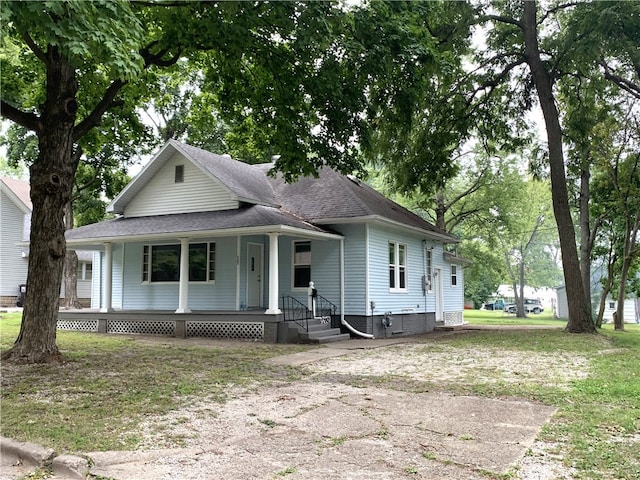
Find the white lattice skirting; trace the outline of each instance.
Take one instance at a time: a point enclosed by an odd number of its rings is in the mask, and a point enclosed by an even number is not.
[[[463,317],[463,312],[444,312],[444,326],[456,326],[463,325],[464,322]]]
[[[264,339],[264,324],[260,322],[198,322],[186,321],[186,337],[193,337],[231,338],[239,339]]]
[[[222,322],[200,321],[185,321],[185,337],[199,337],[240,339],[263,340],[265,328],[263,322]],[[175,321],[161,321],[145,320],[139,321],[117,320],[107,320],[106,325],[106,332],[117,334],[132,334],[155,335],[176,336],[177,326]],[[56,327],[61,330],[92,332],[99,332],[99,320],[59,320]]]
[[[107,333],[132,334],[164,335],[175,336],[176,330],[176,322],[172,321],[134,321],[112,320],[108,320],[107,325]]]
[[[57,329],[64,330],[94,332],[98,332],[98,320],[59,320],[57,323]]]

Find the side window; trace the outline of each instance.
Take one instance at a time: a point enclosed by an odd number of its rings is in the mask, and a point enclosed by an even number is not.
[[[174,179],[174,183],[184,183],[184,165],[177,165],[175,166]]]
[[[453,286],[457,286],[457,266],[455,265],[451,265],[451,285]]]
[[[406,245],[395,242],[389,242],[389,287],[390,291],[407,291]]]
[[[294,241],[293,256],[294,254],[293,263],[293,288],[307,288],[311,279],[311,241]]]
[[[426,249],[426,266],[425,271],[427,290],[429,291],[433,291],[433,260],[432,262],[433,251],[430,249]]]

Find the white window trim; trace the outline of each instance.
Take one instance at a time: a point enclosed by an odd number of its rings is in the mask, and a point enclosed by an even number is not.
[[[392,288],[389,284],[389,293],[408,293],[408,249],[407,244],[395,241],[389,241],[388,244],[394,246],[394,264],[389,263],[388,266],[389,270],[394,265],[394,280],[396,287]],[[404,264],[401,266],[404,268],[405,288],[400,288],[400,269],[399,258],[400,246],[404,246]]]
[[[459,277],[457,265],[452,264],[450,267],[450,286],[453,288],[457,288],[459,285]],[[455,278],[456,282],[454,284],[453,280]]]
[[[292,242],[291,255],[292,260],[291,263],[291,290],[300,292],[301,291],[307,291],[309,285],[296,287],[295,284],[295,271],[296,263],[295,259],[296,251],[296,244],[301,243],[309,243],[310,247],[310,254],[312,254],[311,245],[311,240],[296,240]],[[312,261],[308,264],[310,270],[312,266]],[[299,264],[302,265],[307,265],[307,264]]]
[[[143,247],[142,270],[141,274],[142,278],[141,284],[146,285],[175,285],[179,284],[179,280],[173,281],[151,281],[151,275],[150,266],[149,264],[148,279],[144,281],[144,249],[149,248],[149,262],[151,262],[153,247],[160,246],[175,245],[180,246],[180,244],[172,243],[156,243],[154,244],[144,244]],[[209,266],[211,250],[211,245],[213,245],[215,250],[214,255],[214,277],[217,272],[217,263],[216,258],[217,254],[216,241],[194,241],[189,243],[189,245],[206,243],[207,247],[207,280],[203,281],[193,281],[189,280],[189,284],[199,285],[208,284],[215,284],[217,280],[209,278],[211,272]]]

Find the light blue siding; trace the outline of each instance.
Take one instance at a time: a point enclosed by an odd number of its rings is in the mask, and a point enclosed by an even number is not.
[[[371,225],[369,229],[369,272],[370,276],[369,289],[369,298],[376,303],[375,313],[379,314],[388,311],[399,313],[410,311],[419,312],[429,311],[429,306],[436,304],[432,294],[423,295],[422,280],[425,263],[423,237],[399,229],[385,228]],[[396,242],[406,245],[407,290],[402,292],[390,292],[389,277],[389,242]]]
[[[311,280],[320,295],[339,307],[340,303],[340,277],[339,240],[311,240]],[[281,237],[279,243],[279,273],[280,279],[279,286],[280,296],[292,296],[305,305],[308,305],[308,288],[293,288],[293,242],[308,239],[302,238]]]
[[[344,245],[344,278],[345,292],[344,311],[345,315],[366,315],[368,307],[367,294],[367,284],[366,277],[367,273],[366,240],[366,228],[364,224],[359,224],[355,225],[335,225],[330,227],[345,236]]]
[[[25,228],[27,216],[22,212],[4,192],[0,192],[0,238],[0,295],[5,296],[16,296],[18,293],[18,288],[20,284],[25,284],[27,279],[28,259],[22,256],[23,247],[15,245],[23,240],[23,231]]]
[[[117,257],[114,250],[114,308],[163,310],[175,310],[178,305],[179,286],[177,282],[173,283],[142,283],[142,265],[143,243],[130,243],[125,246],[123,258],[125,269],[122,279],[122,307],[116,307],[115,300],[118,294],[116,288],[116,271],[122,264],[122,260]],[[193,310],[234,310],[236,303],[236,240],[234,236],[216,239],[199,239],[198,242],[216,242],[216,281],[207,283],[193,282],[189,283],[189,308]]]
[[[462,265],[456,265],[457,275],[457,285],[451,285],[451,264],[443,260],[443,272],[444,278],[443,284],[444,296],[444,312],[459,312],[463,310],[464,306],[464,274]]]
[[[130,217],[220,210],[238,208],[238,201],[226,187],[206,175],[194,164],[181,155],[176,153],[154,176],[144,187],[127,205],[125,211],[125,216]],[[182,165],[184,169],[184,182],[176,183],[174,175],[176,165]]]

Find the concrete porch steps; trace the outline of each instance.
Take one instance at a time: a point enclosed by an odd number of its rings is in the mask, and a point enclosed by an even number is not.
[[[308,320],[308,331],[305,331],[303,327],[298,327],[298,338],[301,343],[322,344],[342,341],[350,339],[350,334],[347,333],[343,334],[340,328],[331,328],[329,319],[316,318]]]

